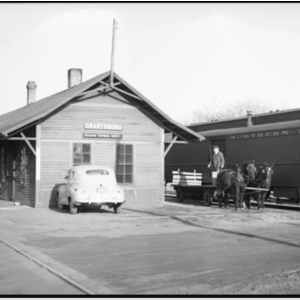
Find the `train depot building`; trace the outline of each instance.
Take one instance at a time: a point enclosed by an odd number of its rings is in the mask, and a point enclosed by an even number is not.
[[[189,142],[203,140],[202,136],[172,120],[158,108],[116,74],[112,77],[109,71],[82,83],[82,69],[70,69],[68,73],[68,89],[35,102],[35,82],[29,82],[27,87],[28,91],[27,106],[18,109],[0,116],[0,172],[1,180],[0,199],[17,201],[33,207],[47,207],[56,206],[57,187],[64,182],[68,169],[76,165],[87,164],[101,165],[111,167],[115,170],[118,183],[125,189],[126,203],[141,204],[162,204],[164,200],[164,133],[171,132],[180,141]]]

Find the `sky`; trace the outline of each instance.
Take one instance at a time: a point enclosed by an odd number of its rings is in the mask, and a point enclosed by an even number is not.
[[[294,3],[162,3],[0,3],[0,58],[1,114],[8,112],[26,105],[27,101],[27,93],[26,86],[28,81],[37,81],[37,100],[67,89],[67,71],[71,68],[82,68],[84,81],[110,70],[111,58],[113,18],[117,20],[114,71],[161,109],[174,120],[181,122],[190,116],[196,110],[213,103],[218,99],[221,107],[225,108],[236,101],[246,101],[256,99],[278,109],[300,108],[300,3]]]

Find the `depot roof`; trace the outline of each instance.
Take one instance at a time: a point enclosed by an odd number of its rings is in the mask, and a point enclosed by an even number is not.
[[[106,73],[99,75],[73,87],[50,96],[31,104],[0,116],[0,134],[3,138],[26,126],[37,123],[40,120],[48,116],[49,114],[54,112],[67,103],[77,97],[80,97],[82,93],[93,90],[93,88],[97,88],[105,82],[108,82],[110,77],[110,72],[106,72]],[[114,72],[114,85],[118,84],[116,91],[129,102],[134,104],[147,114],[157,119],[162,125],[166,132],[171,132],[178,137],[178,140],[193,141],[201,141],[206,138],[183,125],[180,124],[170,118],[148,99],[136,90],[118,75]]]

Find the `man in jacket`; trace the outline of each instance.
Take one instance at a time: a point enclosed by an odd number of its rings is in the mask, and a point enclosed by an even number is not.
[[[214,151],[212,162],[211,160],[209,164],[208,163],[208,168],[212,168],[212,171],[216,171],[219,172],[221,168],[222,169],[223,169],[225,165],[225,161],[223,153],[219,151],[219,148],[216,144],[213,148],[213,152]]]

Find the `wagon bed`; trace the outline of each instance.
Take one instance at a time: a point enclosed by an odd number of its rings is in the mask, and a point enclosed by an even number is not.
[[[172,171],[172,181],[171,185],[174,187],[179,202],[182,202],[187,194],[193,193],[194,194],[199,194],[203,195],[203,198],[205,205],[211,205],[212,199],[213,194],[216,189],[216,182],[215,178],[203,177],[202,173],[196,173],[196,169],[194,172],[184,172],[179,169],[176,171]]]

